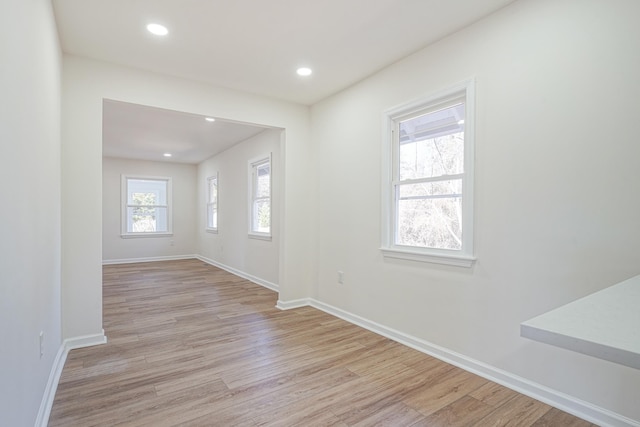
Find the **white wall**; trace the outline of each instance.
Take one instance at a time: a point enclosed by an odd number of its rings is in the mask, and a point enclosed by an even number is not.
[[[640,114],[640,28],[637,23],[640,3],[633,0],[524,0],[401,61],[349,89],[312,107],[313,157],[317,173],[316,193],[318,281],[313,293],[318,300],[607,409],[640,421],[640,371],[520,338],[518,325],[524,320],[640,273],[640,176],[637,119]],[[476,77],[476,265],[470,269],[385,259],[380,254],[381,168],[382,111],[446,87],[470,77]],[[344,285],[337,284],[337,270],[344,270]]]
[[[283,166],[280,155],[282,129],[268,129],[205,161],[198,166],[198,253],[208,259],[276,285],[279,281],[280,220],[281,216],[280,207],[282,182],[279,176]],[[271,241],[248,238],[248,161],[270,153],[272,157],[272,237]],[[219,192],[218,234],[205,231],[206,221],[206,178],[218,172]]]
[[[62,211],[63,219],[62,272],[63,334],[65,338],[102,334],[101,281],[102,243],[102,109],[103,98],[269,126],[285,129],[286,135],[282,157],[282,167],[285,178],[280,210],[287,213],[282,219],[280,234],[279,281],[281,297],[288,300],[307,296],[314,272],[310,254],[312,236],[308,231],[308,223],[311,213],[306,177],[311,173],[309,138],[309,111],[307,107],[271,100],[253,95],[81,58],[65,55],[63,59],[62,148]]]
[[[103,206],[102,236],[103,248],[102,255],[104,261],[118,261],[151,258],[191,255],[196,254],[196,179],[197,169],[196,165],[124,159],[104,157],[102,164],[102,184]],[[165,237],[121,238],[121,175],[168,177],[172,178],[172,213],[173,235]]]
[[[33,426],[56,355],[61,343],[60,316],[60,91],[61,59],[57,35],[50,2],[10,0],[3,3],[0,15],[0,125],[0,142],[2,146],[0,192],[2,203],[0,221],[3,225],[0,243],[0,408],[0,426]],[[44,331],[44,355],[40,359],[39,332]]]

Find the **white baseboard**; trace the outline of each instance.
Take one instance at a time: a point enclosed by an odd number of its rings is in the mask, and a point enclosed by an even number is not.
[[[390,339],[482,377],[586,420],[604,427],[640,427],[640,422],[634,420],[526,379],[448,349],[390,328],[311,298],[288,301],[278,301],[277,308],[284,310],[293,309],[305,306],[313,307]]]
[[[190,255],[164,256],[156,257],[131,258],[125,259],[119,259],[103,260],[101,264],[105,265],[121,264],[140,263],[146,262],[167,261],[179,260],[190,259],[196,259],[198,255],[192,254]]]
[[[121,259],[103,260],[102,264],[104,265],[125,264],[147,262],[165,261],[189,259],[197,259],[214,266],[220,268],[233,274],[274,291],[278,292],[279,286],[273,283],[226,265],[219,262],[200,255],[193,254],[189,255],[174,256],[158,257],[151,257],[139,258]]]
[[[305,298],[306,299],[301,299],[289,301],[284,301],[278,300],[276,305],[276,309],[277,308],[281,310],[286,310],[298,308],[306,306],[311,306],[311,299]]]
[[[196,258],[206,263],[222,269],[235,275],[243,278],[257,284],[274,291],[278,293],[279,286],[273,283],[244,272],[216,261],[199,255],[195,255],[195,259]]]
[[[82,348],[97,345],[104,344],[108,341],[103,329],[101,334],[88,335],[82,336],[77,337],[64,340],[63,345],[67,352],[74,349]]]
[[[40,406],[35,423],[35,427],[47,427],[48,422],[53,403],[57,389],[58,383],[67,357],[68,351],[65,350],[64,343],[59,348],[53,363]]]
[[[102,334],[88,335],[65,340],[60,346],[55,358],[46,386],[35,423],[35,427],[47,427],[57,388],[69,351],[74,349],[107,343],[107,339],[102,329]]]

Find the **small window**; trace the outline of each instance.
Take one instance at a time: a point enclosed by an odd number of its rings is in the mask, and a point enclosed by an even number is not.
[[[216,173],[215,175],[207,178],[207,221],[206,230],[212,232],[218,232],[218,174]]]
[[[271,234],[271,155],[267,157],[261,158],[257,160],[249,162],[249,189],[250,193],[249,200],[249,221],[250,225],[249,230],[250,237],[265,238],[270,238]]]
[[[137,237],[171,235],[172,230],[171,221],[171,178],[122,176],[122,237]]]
[[[470,266],[473,260],[473,86],[471,81],[433,97],[403,106],[386,113],[386,123],[388,132],[385,136],[385,199],[383,249],[385,256],[465,266]]]

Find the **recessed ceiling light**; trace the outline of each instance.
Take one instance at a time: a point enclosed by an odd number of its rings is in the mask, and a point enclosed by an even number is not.
[[[207,117],[204,119],[209,122],[214,122],[215,120],[215,118]]]
[[[168,33],[168,29],[164,26],[160,24],[155,23],[151,23],[146,26],[148,31],[155,35],[162,36],[167,35]]]
[[[172,154],[170,153],[164,153],[163,156],[166,157],[172,157]]]
[[[308,76],[312,74],[312,70],[310,68],[304,67],[302,67],[297,69],[297,74],[301,76]]]

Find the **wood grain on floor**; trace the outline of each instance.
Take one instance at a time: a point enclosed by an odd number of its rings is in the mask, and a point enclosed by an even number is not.
[[[69,354],[59,383],[48,426],[360,426],[562,426],[585,427],[591,424],[525,396],[315,309],[307,307],[286,311],[276,309],[276,293],[197,260],[174,261],[104,266],[103,312],[108,344],[73,350]]]

